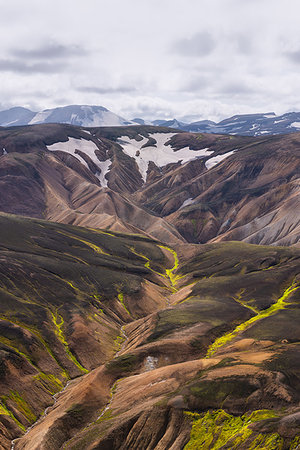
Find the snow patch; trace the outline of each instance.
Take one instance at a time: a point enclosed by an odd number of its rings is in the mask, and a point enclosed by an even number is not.
[[[206,168],[209,169],[213,167],[228,157],[233,154],[236,150],[232,150],[234,151],[231,151],[221,155],[217,155],[217,156],[211,158],[205,162]]]
[[[18,122],[19,119],[18,119],[8,122],[2,124],[1,126],[6,127],[7,127],[17,122]]]
[[[148,136],[156,140],[156,146],[151,146],[144,148],[141,147],[148,142],[148,138],[144,138],[140,141],[136,141],[135,139],[131,139],[127,136],[123,136],[118,139],[118,143],[120,144],[127,155],[135,159],[137,163],[144,182],[146,181],[148,165],[150,161],[154,162],[158,167],[162,167],[170,163],[177,163],[180,161],[183,163],[202,157],[210,155],[214,151],[210,151],[206,148],[199,150],[192,150],[188,147],[175,151],[171,146],[165,144],[177,133],[155,133]]]
[[[71,137],[65,142],[58,142],[47,146],[48,150],[53,151],[63,151],[67,153],[71,154],[77,158],[82,164],[89,168],[86,162],[79,154],[75,153],[76,149],[86,154],[96,165],[100,170],[96,176],[100,181],[102,186],[107,187],[107,180],[105,176],[108,172],[111,164],[111,160],[109,159],[103,162],[100,162],[95,153],[95,150],[98,150],[98,148],[94,142],[88,140],[72,138]]]
[[[1,149],[3,150],[3,155],[1,156],[5,156],[4,155],[8,154],[8,153],[5,148]]]
[[[290,124],[290,127],[293,127],[298,129],[299,127],[300,129],[300,122],[294,122]]]
[[[39,112],[27,123],[30,125],[43,122],[51,115],[53,111],[51,110],[47,110]]]
[[[103,162],[100,162],[96,165],[100,166],[101,172],[100,174],[96,174],[96,175],[100,182],[102,187],[107,187],[108,180],[105,177],[105,175],[109,172],[111,164],[111,160],[109,159]]]
[[[180,207],[179,210],[189,205],[193,204],[195,200],[193,198],[189,198],[185,200]]]

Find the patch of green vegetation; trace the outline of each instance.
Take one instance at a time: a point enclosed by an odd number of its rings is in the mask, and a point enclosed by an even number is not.
[[[120,335],[118,335],[114,341],[114,351],[117,352],[120,350],[123,343],[125,339],[125,337]]]
[[[263,319],[277,313],[280,310],[284,309],[288,305],[290,305],[286,301],[291,294],[299,288],[299,286],[293,284],[286,289],[281,297],[273,304],[267,309],[259,312],[253,317],[237,326],[234,330],[222,336],[214,341],[208,349],[207,353],[206,358],[212,357],[217,350],[227,344],[237,336],[240,332],[244,331],[248,328],[255,322]]]
[[[277,433],[265,434],[258,434],[253,432],[249,427],[250,424],[259,421],[277,417],[278,416],[274,411],[264,410],[259,410],[252,413],[248,413],[240,417],[235,417],[227,413],[223,410],[217,410],[200,415],[191,413],[185,413],[190,417],[193,422],[190,438],[190,440],[183,449],[188,450],[217,450],[223,448],[234,449],[243,448],[252,449],[279,450],[283,448],[283,439]]]
[[[94,422],[98,424],[106,421],[111,419],[113,416],[112,410],[110,409],[108,409]]]
[[[137,365],[139,361],[137,356],[132,354],[126,354],[117,357],[110,361],[111,362],[106,363],[106,369],[112,374],[120,376],[120,375],[125,373],[129,373],[133,371]]]
[[[296,436],[291,443],[290,448],[289,446],[289,450],[296,450],[300,448],[300,436]]]
[[[0,411],[3,411],[2,415],[6,415],[10,416],[20,429],[25,432],[26,430],[25,426],[21,424],[17,418],[14,415],[7,407],[6,402],[7,397],[2,397],[0,403]]]
[[[83,405],[79,403],[74,403],[76,404],[72,404],[66,411],[66,412],[68,415],[77,419],[82,419],[82,418],[86,413],[86,409]]]
[[[82,366],[70,350],[67,342],[64,335],[62,328],[64,324],[64,320],[62,316],[57,313],[57,311],[55,315],[52,311],[51,314],[53,323],[55,327],[55,333],[58,338],[63,345],[68,356],[73,362],[82,372],[87,373],[88,373],[88,370]]]
[[[0,406],[0,415],[9,415],[9,413],[6,408],[3,407],[1,403]]]
[[[21,396],[17,391],[11,391],[9,395],[9,398],[14,401],[14,402],[17,406],[18,410],[27,418],[30,423],[34,423],[35,422],[37,418],[35,414],[33,413],[26,400],[23,398]]]
[[[174,259],[174,264],[172,268],[168,269],[166,269],[166,275],[170,281],[171,286],[175,292],[176,289],[175,288],[176,282],[179,277],[173,273],[178,269],[179,263],[179,259],[177,254],[174,249],[171,248],[163,245],[159,245],[160,248],[166,250],[171,253]]]
[[[125,304],[124,299],[124,295],[123,293],[119,293],[118,295],[118,299],[119,301],[122,305],[125,310],[130,317],[131,315]]]
[[[55,376],[51,374],[46,374],[42,372],[41,372],[33,378],[37,380],[48,390],[51,395],[54,395],[55,393],[60,391],[63,387],[64,386],[61,380]],[[65,374],[63,372],[61,376],[65,378]]]
[[[221,408],[226,404],[226,401],[238,401],[242,400],[246,402],[246,400],[256,389],[250,379],[246,377],[241,378],[233,376],[226,378],[209,380],[204,378],[203,377],[204,372],[199,372],[197,379],[191,382],[183,388],[182,392],[185,396],[191,410],[199,409],[203,410]]]

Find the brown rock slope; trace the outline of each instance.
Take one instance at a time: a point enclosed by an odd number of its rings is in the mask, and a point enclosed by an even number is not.
[[[46,145],[52,145],[53,141],[60,140],[64,143],[70,139],[92,143],[103,149],[103,142],[74,127],[62,125],[49,124],[44,131],[43,126],[21,128],[18,132],[12,131],[0,134],[1,145],[6,149],[6,153],[0,158],[0,182],[1,186],[0,203],[0,211],[47,219],[64,223],[138,233],[144,234],[173,243],[184,242],[184,238],[177,232],[176,228],[161,218],[154,216],[120,194],[116,186],[112,183],[116,190],[101,186],[99,179],[73,155],[62,151],[48,151]],[[132,167],[134,161],[122,154],[122,158],[118,158],[114,152],[123,153],[111,141],[112,164],[123,164],[126,169],[121,170],[127,174],[123,182],[128,186],[132,181]],[[100,163],[101,155],[97,154]],[[123,158],[127,164],[121,162]],[[110,173],[112,177],[113,167]]]
[[[72,378],[76,377],[56,399],[55,405],[22,437],[14,442],[15,449],[99,448],[150,449],[213,448],[211,442],[220,442],[228,448],[296,448],[300,433],[298,422],[300,366],[298,317],[299,313],[300,250],[293,248],[256,246],[238,242],[179,246],[178,253],[146,238],[110,234],[40,221],[3,216],[1,233],[5,266],[2,278],[2,321],[5,328],[1,342],[4,367],[2,374],[1,415],[6,435],[2,440],[3,448],[9,448],[8,441],[35,420],[28,411],[39,414],[67,379],[65,372]],[[91,371],[84,375],[83,368]]]
[[[3,433],[0,444],[8,449],[10,439],[19,434],[34,422],[52,400],[52,395],[61,390],[68,380],[82,375],[111,359],[123,338],[120,331],[121,325],[149,314],[165,306],[164,289],[165,279],[160,275],[168,261],[162,249],[152,240],[138,236],[131,236],[90,230],[15,216],[0,214],[1,251],[0,256],[0,356],[1,361],[0,380],[0,420]],[[145,266],[145,258],[149,258],[155,272]]]
[[[143,205],[164,217],[177,228],[180,233],[190,242],[200,242],[230,240],[243,240],[249,243],[287,245],[299,243],[300,219],[298,212],[299,198],[300,149],[300,134],[296,133],[288,136],[270,136],[266,138],[246,138],[198,135],[183,133],[172,138],[173,147],[178,148],[188,145],[192,148],[206,147],[216,152],[212,156],[234,152],[222,161],[206,170],[205,161],[209,164],[210,158],[193,161],[168,172],[163,176],[140,189],[135,197]]]
[[[300,133],[281,136],[249,137],[210,135],[178,132],[170,129],[144,126],[85,129],[62,124],[48,124],[0,130],[0,176],[1,189],[0,200],[0,211],[45,218],[65,223],[142,233],[173,243],[188,241],[196,243],[215,242],[227,240],[241,240],[249,243],[275,245],[298,245],[300,240],[299,203],[299,164]],[[133,144],[130,155],[124,137]],[[148,167],[144,182],[141,167]],[[165,143],[160,139],[167,136]]]

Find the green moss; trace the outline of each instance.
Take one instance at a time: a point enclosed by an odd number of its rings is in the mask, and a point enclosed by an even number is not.
[[[300,436],[296,436],[291,443],[290,448],[289,450],[297,450],[299,448],[300,444]]]
[[[3,397],[1,398],[0,407],[0,411],[2,411],[1,415],[6,415],[10,416],[17,425],[22,431],[26,431],[26,429],[18,420],[14,415],[7,407],[6,403],[7,399],[7,397]]]
[[[88,370],[81,365],[77,360],[75,356],[72,353],[69,348],[69,346],[65,338],[62,327],[63,327],[64,323],[64,321],[63,317],[56,312],[56,314],[50,311],[52,316],[52,320],[55,327],[55,333],[58,338],[63,345],[68,356],[73,362],[82,372],[87,373],[88,373]]]
[[[130,354],[126,354],[118,357],[107,363],[106,366],[107,370],[111,373],[119,376],[122,374],[131,372],[136,366],[138,362],[138,359],[136,355]]]
[[[15,391],[11,391],[9,397],[16,404],[18,409],[28,420],[31,423],[35,422],[37,418],[35,414],[32,411],[25,399],[21,397],[19,393]]]
[[[232,331],[216,339],[213,343],[208,349],[207,353],[206,358],[210,358],[220,348],[227,344],[236,337],[239,333],[244,331],[248,328],[255,322],[271,316],[272,315],[283,309],[290,303],[285,302],[291,294],[299,288],[294,283],[286,289],[281,297],[273,304],[268,308],[266,310],[260,311],[253,317],[246,321],[240,324]]]
[[[51,374],[46,374],[42,372],[41,372],[33,378],[37,380],[48,390],[51,395],[54,395],[55,393],[60,391],[63,387],[64,386],[61,380],[55,376]],[[61,376],[65,378],[65,374],[63,372]]]
[[[131,315],[124,302],[124,295],[123,293],[119,293],[118,295],[118,299],[129,316],[131,316]]]
[[[278,450],[282,449],[283,443],[283,439],[277,433],[256,435],[249,427],[251,423],[271,418],[278,417],[273,411],[266,410],[256,411],[252,413],[244,415],[240,417],[235,417],[227,413],[223,410],[216,411],[208,412],[202,415],[190,413],[186,413],[193,422],[189,443],[183,448],[186,450],[217,450],[222,448],[235,449],[253,449]]]
[[[125,339],[125,337],[120,335],[118,335],[116,339],[114,341],[114,351],[116,352],[120,351],[122,345]]]
[[[166,250],[171,253],[174,259],[174,264],[172,268],[170,269],[166,269],[166,275],[167,277],[170,281],[171,286],[175,292],[176,289],[175,288],[176,282],[179,277],[174,274],[174,270],[175,272],[178,268],[179,263],[179,259],[177,253],[171,248],[163,245],[159,245],[160,248]]]
[[[9,415],[9,413],[6,408],[3,407],[1,403],[0,406],[0,415]]]

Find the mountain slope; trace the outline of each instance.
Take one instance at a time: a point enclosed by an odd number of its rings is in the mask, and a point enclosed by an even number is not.
[[[157,273],[163,273],[168,260],[157,242],[138,236],[132,237],[99,231],[94,231],[31,219],[1,214],[0,219],[1,238],[0,291],[1,296],[0,331],[1,378],[0,385],[1,394],[0,419],[8,434],[23,430],[35,421],[37,416],[50,404],[52,395],[61,390],[68,380],[88,372],[111,358],[122,339],[119,335],[121,324],[146,315],[165,305],[166,301],[163,296],[164,278]],[[155,273],[145,266],[144,257],[151,259]]]
[[[0,126],[17,126],[44,123],[66,123],[81,126],[91,127],[96,126],[111,126],[130,125],[135,123],[127,120],[101,106],[79,105],[70,105],[52,109],[48,109],[38,112],[34,112],[21,107],[15,107],[8,110],[0,111]]]
[[[300,224],[297,210],[299,201],[300,133],[282,136],[248,137],[186,133],[166,128],[143,126],[93,128],[87,129],[61,124],[45,124],[28,127],[0,130],[0,148],[4,149],[0,158],[1,189],[3,193],[0,197],[0,211],[34,216],[77,225],[111,228],[115,230],[143,233],[173,243],[186,241],[200,243],[228,240],[242,240],[250,243],[283,245],[298,244],[300,239]]]
[[[51,395],[61,390],[67,379],[76,377],[56,399],[56,403],[21,439],[14,441],[14,449],[85,448],[183,448],[192,438],[190,445],[209,445],[210,435],[195,432],[203,417],[219,424],[218,433],[227,430],[225,442],[230,445],[230,439],[236,439],[241,444],[237,448],[249,448],[256,440],[270,449],[269,440],[279,443],[277,448],[289,448],[299,431],[291,414],[298,414],[300,375],[298,340],[300,254],[298,249],[255,246],[242,243],[231,243],[179,246],[177,252],[149,239],[90,230],[1,214],[0,223],[2,240],[1,313],[1,347],[2,369],[0,374],[2,435],[1,446],[10,448],[9,439],[21,434],[51,402]],[[234,416],[242,420],[245,413],[253,419],[246,421],[247,431],[240,442],[236,427],[228,428],[228,420]],[[268,419],[273,417],[271,430]]]

